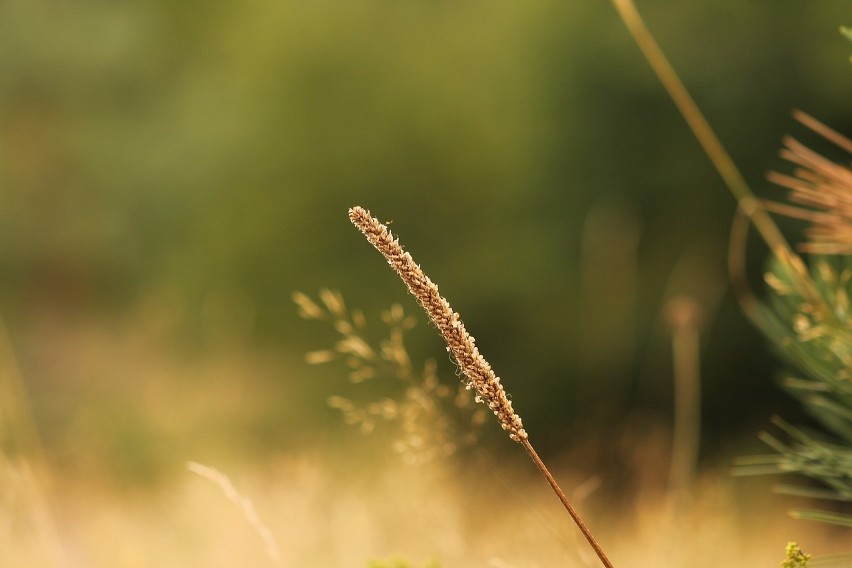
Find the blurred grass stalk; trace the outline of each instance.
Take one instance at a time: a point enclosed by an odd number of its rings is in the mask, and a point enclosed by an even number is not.
[[[752,221],[766,242],[778,257],[795,257],[777,226],[756,198],[742,175],[701,112],[663,52],[643,22],[632,0],[612,0],[622,19],[645,57],[723,180],[737,200],[741,209]]]
[[[228,476],[213,467],[191,461],[186,464],[187,469],[200,477],[209,481],[220,489],[228,501],[234,504],[242,513],[247,523],[263,542],[266,556],[272,564],[281,568],[284,566],[279,549],[270,529],[260,518],[252,501],[247,497],[239,493]]]
[[[61,545],[49,495],[50,481],[43,445],[34,418],[30,401],[5,322],[0,316],[0,515],[8,515],[16,522],[24,522],[29,529],[25,545],[35,545],[40,554],[50,559],[50,564],[60,565]],[[0,543],[0,564],[3,564],[4,553],[13,553]],[[5,536],[11,540],[17,538],[10,534]]]
[[[674,424],[669,479],[670,506],[675,515],[681,514],[689,504],[698,459],[700,442],[701,403],[700,390],[700,358],[699,335],[701,312],[699,305],[693,298],[686,296],[676,296],[669,301],[666,308],[666,314],[672,337],[674,377]]]
[[[25,386],[5,322],[0,316],[0,423],[2,427],[0,434],[0,447],[5,455],[27,455],[43,461],[44,452]]]

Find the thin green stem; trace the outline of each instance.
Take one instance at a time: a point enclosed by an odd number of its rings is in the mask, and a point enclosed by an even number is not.
[[[527,438],[525,438],[519,441],[524,447],[542,474],[547,480],[553,490],[603,564],[607,568],[613,568],[613,566],[605,554],[603,550],[582,519],[570,503],[558,484]]]

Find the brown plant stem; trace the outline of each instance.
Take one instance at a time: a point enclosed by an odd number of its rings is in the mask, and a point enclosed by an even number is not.
[[[590,545],[593,549],[604,566],[608,568],[613,568],[612,564],[607,557],[600,545],[582,519],[570,503],[567,497],[561,489],[559,485],[537,453],[527,438],[520,442],[549,484]]]

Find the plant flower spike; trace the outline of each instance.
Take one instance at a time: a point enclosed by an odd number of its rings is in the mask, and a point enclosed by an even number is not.
[[[354,207],[349,210],[349,219],[364,235],[371,244],[385,257],[389,264],[398,274],[438,329],[447,344],[447,349],[452,355],[466,378],[467,387],[476,390],[476,401],[487,404],[511,439],[523,445],[605,567],[612,568],[612,565],[595,539],[531,445],[521,419],[515,411],[500,381],[489,364],[480,354],[473,337],[467,332],[459,315],[440,294],[437,287],[424,273],[385,226],[362,207]]]

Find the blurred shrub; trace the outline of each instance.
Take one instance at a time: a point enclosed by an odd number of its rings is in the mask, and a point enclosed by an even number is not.
[[[62,314],[123,313],[164,293],[182,316],[184,342],[203,341],[210,325],[242,328],[255,341],[272,341],[297,354],[325,343],[319,336],[298,329],[289,300],[291,290],[336,286],[366,311],[376,311],[404,293],[347,225],[345,210],[356,202],[395,222],[411,248],[442,284],[513,391],[554,428],[616,418],[627,405],[668,408],[669,373],[659,316],[667,292],[690,292],[722,307],[707,339],[708,404],[732,429],[751,419],[742,410],[767,397],[767,370],[753,359],[759,340],[722,295],[726,232],[733,204],[606,3],[368,2],[328,4],[248,2],[230,5],[201,2],[18,2],[0,5],[0,307],[16,329],[45,310]],[[646,2],[645,17],[748,176],[756,180],[773,162],[777,139],[787,130],[789,109],[800,105],[840,129],[852,125],[847,107],[848,45],[835,33],[849,7],[842,1],[742,3],[730,8],[693,0],[684,3]],[[431,334],[423,333],[412,349],[440,350]]]

